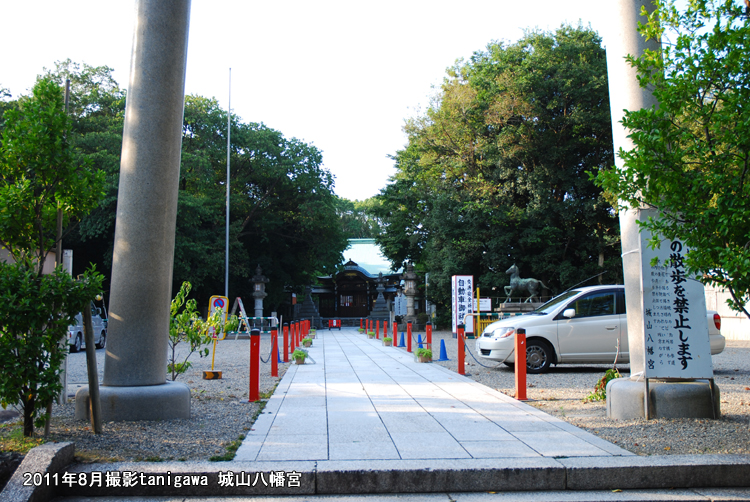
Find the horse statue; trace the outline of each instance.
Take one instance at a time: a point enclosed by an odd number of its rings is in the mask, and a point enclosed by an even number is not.
[[[540,300],[540,286],[549,289],[541,280],[530,278],[524,279],[520,278],[519,269],[514,263],[505,273],[511,276],[509,286],[503,286],[507,297],[504,303],[506,303],[510,301],[512,295],[515,293],[520,296],[524,294],[530,295],[525,299],[524,303],[533,301],[535,299]]]

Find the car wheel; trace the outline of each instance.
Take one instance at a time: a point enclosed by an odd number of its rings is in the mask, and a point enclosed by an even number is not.
[[[527,373],[532,374],[537,374],[546,372],[549,368],[553,359],[553,353],[551,348],[546,343],[536,340],[527,341],[527,351],[526,355]]]
[[[104,332],[102,332],[100,336],[99,342],[100,343],[96,344],[96,348],[101,349],[105,347],[106,343],[106,333]]]
[[[76,353],[80,351],[82,347],[82,337],[80,333],[79,332],[76,336],[74,344],[71,347],[71,352],[72,352]]]

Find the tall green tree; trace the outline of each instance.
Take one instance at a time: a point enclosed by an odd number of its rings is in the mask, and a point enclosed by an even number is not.
[[[726,287],[731,294],[730,306],[750,317],[746,306],[750,298],[750,184],[748,180],[750,161],[750,29],[747,11],[741,2],[730,0],[690,0],[684,8],[678,8],[673,0],[657,0],[654,12],[640,29],[642,36],[662,40],[662,51],[648,51],[640,58],[629,58],[630,63],[637,69],[641,86],[651,88],[660,107],[627,112],[622,123],[630,130],[635,149],[618,152],[624,162],[624,169],[599,172],[599,182],[608,190],[631,207],[647,206],[658,209],[660,217],[639,223],[654,234],[653,245],[663,238],[682,238],[690,249],[685,259],[686,268],[700,276],[705,283]]]
[[[258,123],[244,123],[232,115],[230,197],[230,296],[251,296],[253,286],[248,282],[258,264],[269,279],[265,304],[271,311],[286,301],[290,288],[299,292],[317,276],[331,273],[339,263],[347,242],[336,215],[337,199],[333,191],[333,177],[322,165],[322,154],[318,149]],[[224,270],[226,171],[226,111],[220,109],[216,100],[189,95],[186,99],[180,200],[175,258],[175,280],[190,280],[201,300],[223,291],[223,275],[215,272]]]
[[[32,96],[19,99],[17,109],[5,109],[0,154],[0,244],[9,253],[12,263],[0,263],[0,373],[4,375],[0,382],[0,405],[19,405],[23,410],[25,435],[30,437],[47,415],[40,412],[60,390],[59,374],[65,351],[59,347],[75,315],[100,291],[102,276],[90,270],[77,282],[59,266],[52,274],[43,275],[44,264],[57,241],[57,213],[61,210],[68,221],[79,219],[94,207],[102,194],[102,174],[92,170],[86,158],[78,158],[69,141],[70,121],[64,110],[62,89],[53,81],[43,77],[34,86]]]
[[[381,233],[381,223],[379,219],[375,214],[375,210],[380,204],[379,200],[373,197],[363,200],[351,200],[344,198],[338,198],[337,203],[337,212],[340,219],[343,231],[347,238],[351,239],[356,238],[374,238]]]
[[[346,241],[338,222],[332,175],[323,168],[320,150],[260,124],[246,123],[232,115],[230,239],[230,296],[250,296],[252,286],[248,280],[259,263],[270,280],[266,303],[270,311],[286,300],[288,288],[301,288],[319,274],[324,274],[338,263]],[[185,103],[174,273],[174,293],[185,280],[193,284],[192,292],[202,309],[210,296],[224,292],[227,114],[215,100],[198,96],[187,96]],[[83,272],[83,263],[94,262],[109,277],[113,246],[125,100],[126,93],[111,76],[111,68],[82,65],[66,60],[57,64],[45,74],[62,86],[66,77],[71,80],[70,116],[72,121],[68,141],[75,147],[73,156],[86,156],[93,167],[104,176],[101,187],[105,194],[93,211],[69,230],[64,245],[74,251],[74,273]]]
[[[66,78],[70,80],[69,115],[72,121],[68,140],[74,148],[77,156],[87,158],[94,170],[104,176],[101,187],[104,194],[97,205],[88,215],[75,225],[70,226],[64,242],[65,247],[74,250],[73,275],[83,272],[91,262],[108,277],[110,275],[115,223],[126,93],[112,77],[112,68],[105,66],[94,67],[84,63],[78,64],[69,59],[55,63],[54,69],[46,70],[44,75],[64,87]]]
[[[524,276],[541,278],[556,293],[604,270],[607,281],[616,281],[621,275],[621,263],[616,245],[619,234],[615,212],[586,174],[612,164],[613,157],[605,57],[599,36],[589,29],[564,26],[553,33],[529,32],[515,44],[495,43],[450,69],[439,94],[425,114],[407,122],[408,147],[395,155],[397,174],[380,195],[381,207],[376,211],[385,224],[380,241],[387,256],[397,264],[410,259],[430,274],[432,300],[447,306],[450,276],[459,273],[475,274],[481,287],[499,290],[510,280],[504,271],[515,262]]]

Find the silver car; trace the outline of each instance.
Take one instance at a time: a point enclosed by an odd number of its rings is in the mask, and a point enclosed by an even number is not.
[[[490,324],[476,341],[476,353],[482,357],[514,366],[515,329],[525,328],[527,339],[527,373],[541,373],[547,371],[551,364],[572,363],[612,364],[619,348],[618,362],[629,363],[629,358],[624,286],[619,285],[577,288],[561,294],[531,313],[502,320]],[[725,338],[720,334],[721,319],[717,312],[707,310],[708,332],[712,356],[722,352],[725,346]]]
[[[68,326],[67,340],[70,347],[70,352],[77,352],[85,347],[84,328],[82,314],[80,313],[75,316],[76,324]],[[101,310],[92,303],[90,305],[92,317],[92,321],[95,343],[95,348],[104,348],[106,343],[107,322],[101,315]]]

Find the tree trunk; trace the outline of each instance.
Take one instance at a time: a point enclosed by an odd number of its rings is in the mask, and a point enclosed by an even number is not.
[[[23,399],[23,410],[24,416],[23,433],[24,437],[34,437],[34,415],[35,399],[33,394],[27,399]]]

